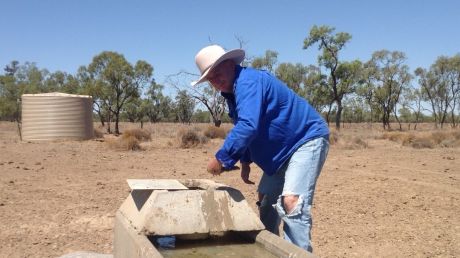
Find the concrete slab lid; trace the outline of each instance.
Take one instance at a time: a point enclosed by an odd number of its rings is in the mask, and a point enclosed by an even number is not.
[[[186,190],[189,189],[177,180],[171,179],[127,179],[127,182],[131,190]]]

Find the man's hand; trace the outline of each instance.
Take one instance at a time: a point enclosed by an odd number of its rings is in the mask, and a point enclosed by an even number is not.
[[[218,161],[214,156],[213,159],[212,157],[208,163],[207,168],[208,173],[210,173],[214,175],[219,175],[221,174],[223,169],[222,170],[222,165],[220,161]]]
[[[250,167],[249,163],[243,163],[242,161],[241,166],[241,177],[243,181],[247,184],[255,184],[255,183],[249,180],[250,168]]]

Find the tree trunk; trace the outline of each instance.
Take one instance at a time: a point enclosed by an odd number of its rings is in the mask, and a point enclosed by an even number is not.
[[[117,135],[121,134],[119,132],[119,111],[117,111],[115,115],[115,134]]]
[[[326,118],[328,126],[329,126],[330,122],[330,115],[332,108],[333,103],[331,103],[330,105],[329,103],[329,108],[327,113]]]
[[[397,121],[399,125],[399,130],[402,131],[402,126],[400,121],[397,115],[397,114],[396,110],[394,112],[395,118]],[[394,108],[396,109],[396,107]]]
[[[101,111],[100,110],[99,108],[97,111],[97,112],[99,116],[101,124],[102,124],[102,127],[104,127],[105,125],[104,119],[105,120],[104,116],[103,116]]]
[[[339,101],[337,101],[337,112],[335,122],[337,131],[338,130],[340,130],[341,115],[342,113],[343,108],[341,102]]]
[[[111,125],[112,117],[111,112],[112,111],[108,110],[107,121],[107,133],[109,134],[113,133],[111,131]]]

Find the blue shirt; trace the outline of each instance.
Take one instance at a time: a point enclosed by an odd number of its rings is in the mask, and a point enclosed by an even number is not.
[[[297,95],[282,82],[268,72],[240,66],[236,66],[233,94],[221,93],[227,100],[229,111],[229,116],[233,119],[234,126],[227,136],[222,147],[216,154],[216,158],[223,163],[223,167],[233,167],[238,160],[245,162],[255,162],[267,175],[273,175],[294,152],[299,147],[304,143],[317,137],[328,137],[329,131],[326,122],[313,107],[309,105],[305,99]]]

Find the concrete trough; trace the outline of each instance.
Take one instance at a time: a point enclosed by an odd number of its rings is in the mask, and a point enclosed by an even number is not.
[[[127,180],[133,190],[116,213],[115,222],[114,251],[114,257],[174,257],[174,249],[164,248],[155,241],[164,238],[170,238],[177,243],[176,248],[182,251],[175,256],[200,257],[200,252],[214,252],[212,256],[217,256],[217,252],[224,252],[226,256],[230,250],[236,251],[235,257],[252,257],[252,250],[257,248],[263,250],[255,252],[258,257],[314,257],[312,254],[265,230],[263,225],[256,214],[252,211],[241,192],[236,189],[208,180],[195,179],[187,180],[159,180]],[[211,251],[215,247],[222,248],[225,244],[226,239],[238,239],[237,242],[244,245],[237,245],[231,249],[218,249]],[[203,250],[192,246],[205,246]],[[189,248],[194,249],[188,252],[182,248]]]

